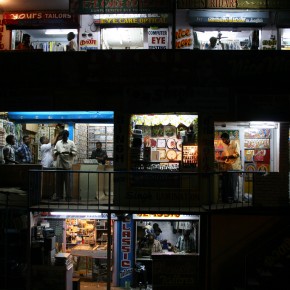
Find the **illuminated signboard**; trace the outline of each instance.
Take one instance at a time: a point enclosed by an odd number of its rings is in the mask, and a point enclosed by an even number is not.
[[[189,215],[171,214],[133,214],[133,219],[138,220],[150,220],[154,219],[159,220],[198,220],[199,218],[199,216],[193,215]]]
[[[31,27],[62,28],[66,27],[69,28],[78,27],[78,19],[73,14],[61,12],[14,12],[12,13],[3,13],[3,21],[8,27],[10,26]]]
[[[121,14],[128,13],[150,13],[152,12],[167,13],[171,11],[171,1],[165,0],[134,0],[130,1],[124,0],[70,0],[70,13],[89,14],[102,14],[123,13]]]
[[[192,25],[197,25],[201,26],[204,25],[208,26],[212,25],[227,26],[227,25],[234,26],[263,26],[267,24],[269,20],[269,12],[247,12],[249,11],[241,12],[232,12],[210,11],[198,11],[190,10],[189,13],[189,23]]]

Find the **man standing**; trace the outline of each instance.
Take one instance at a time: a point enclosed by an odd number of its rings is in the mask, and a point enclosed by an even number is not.
[[[32,50],[35,48],[31,45],[30,41],[31,37],[29,34],[24,34],[23,33],[22,42],[17,45],[16,50]]]
[[[69,135],[69,130],[64,130],[61,134],[62,138],[56,144],[53,152],[56,157],[56,168],[63,171],[57,172],[56,185],[57,183],[57,190],[56,194],[57,194],[56,200],[60,200],[63,199],[64,189],[65,186],[66,201],[70,201],[72,197],[71,195],[72,179],[72,173],[68,172],[64,172],[71,170],[74,159],[77,153],[77,150],[74,142],[68,139]]]
[[[175,246],[178,250],[178,251],[183,252],[190,253],[195,251],[195,242],[194,238],[190,235],[191,231],[186,229],[182,236],[179,237]]]
[[[48,168],[52,167],[53,161],[53,154],[52,150],[56,143],[58,136],[59,135],[56,135],[51,143],[50,141],[49,143],[49,139],[45,136],[40,137],[40,141],[41,145],[40,147],[41,155],[41,163],[44,168]]]
[[[15,137],[12,135],[8,135],[6,138],[6,144],[3,149],[3,153],[5,164],[18,164],[18,163],[15,159],[15,151],[14,147],[15,143]]]
[[[231,171],[240,171],[241,169],[240,148],[239,143],[235,140],[230,140],[229,133],[222,133],[221,138],[223,143],[224,149],[223,154],[220,158],[224,163],[224,167],[225,171],[222,176],[222,201],[226,203],[231,203],[234,201],[238,201],[237,199],[235,200],[235,195],[236,189],[238,182],[239,172],[228,172]]]
[[[15,152],[19,159],[21,164],[22,163],[31,164],[33,160],[32,159],[32,155],[30,147],[29,148],[30,142],[30,138],[28,135],[24,135],[23,138],[23,143]]]

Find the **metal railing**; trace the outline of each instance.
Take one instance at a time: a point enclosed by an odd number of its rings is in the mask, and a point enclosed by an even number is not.
[[[237,172],[217,172],[199,173],[195,172],[139,171],[86,171],[64,170],[31,170],[29,174],[29,208],[49,209],[91,210],[106,211],[149,212],[181,212],[185,213],[202,212],[218,209],[248,207],[252,205],[254,193],[255,175],[262,172],[238,172],[238,178],[236,189],[234,195],[230,200],[225,201],[223,184],[225,176],[230,177]]]

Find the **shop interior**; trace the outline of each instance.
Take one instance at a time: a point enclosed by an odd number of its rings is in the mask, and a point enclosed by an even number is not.
[[[208,47],[210,37],[217,37],[217,48],[221,50],[246,50],[251,49],[252,44],[254,35],[254,31],[258,31],[258,36],[259,48],[264,50],[269,49],[277,49],[277,30],[272,30],[260,28],[240,27],[233,28],[223,27],[218,28],[216,27],[203,27],[199,28],[197,27],[192,28],[196,33],[198,39],[200,43],[200,49],[204,50]],[[281,35],[281,39],[285,38],[287,32],[283,30]]]
[[[116,285],[114,270],[114,260],[116,256],[113,240],[114,235],[116,234],[114,229],[115,219],[111,219],[109,226],[107,214],[96,213],[62,212],[31,213],[31,262],[34,275],[33,280],[33,286],[41,288],[42,279],[48,280],[49,279],[58,280],[57,283],[62,283],[61,281],[71,280],[80,282],[95,281],[95,287],[106,284],[107,280],[108,266],[111,270],[111,282]],[[62,276],[52,277],[55,269],[54,265],[62,266],[67,269],[62,272]],[[110,263],[108,265],[108,252],[111,252]],[[45,273],[41,272],[45,268]],[[108,234],[112,237],[109,239]]]
[[[153,273],[152,272],[154,268],[154,254],[161,254],[158,252],[162,252],[162,256],[166,258],[166,255],[174,256],[174,254],[181,255],[198,255],[199,249],[199,216],[191,215],[186,216],[182,215],[164,215],[136,214],[132,217],[135,221],[136,233],[136,255],[135,253],[136,264],[140,267],[144,266],[146,270],[148,284],[152,284]],[[135,282],[136,278],[133,274],[133,285],[142,282],[142,277],[138,276],[140,280]],[[154,236],[154,246],[150,245],[150,237]],[[161,249],[158,248],[157,244],[161,244]]]
[[[113,152],[114,148],[113,144],[114,136],[113,112],[95,112],[91,111],[87,112],[71,112],[2,112],[0,121],[2,130],[3,137],[0,144],[0,150],[5,144],[5,135],[12,134],[16,136],[16,147],[22,142],[23,135],[29,135],[32,147],[34,163],[37,164],[41,162],[40,143],[40,137],[45,136],[52,140],[61,130],[66,129],[68,130],[70,135],[69,138],[74,141],[77,147],[78,151],[77,155],[75,159],[75,163],[85,164],[92,163],[96,163],[96,161],[90,159],[92,151],[95,149],[97,140],[98,141],[102,142],[102,149],[106,150],[108,156],[107,165],[113,165]]]
[[[117,252],[121,237],[118,229],[122,220],[116,215],[112,214],[110,221],[107,214],[94,212],[33,212],[31,216],[31,261],[33,272],[33,286],[37,287],[48,280],[52,280],[59,283],[68,279],[81,282],[89,282],[96,287],[104,286],[108,280],[108,267],[110,267],[112,285],[117,286],[121,283],[116,272],[118,268],[118,259],[122,259],[122,254]],[[200,217],[195,215],[153,214],[133,214],[127,221],[133,220],[134,230],[132,227],[133,243],[131,251],[133,260],[131,278],[126,278],[132,288],[139,288],[141,281],[148,285],[152,285],[152,279],[154,263],[152,256],[158,252],[162,256],[175,256],[179,259],[189,256],[196,257],[199,251],[199,245]],[[149,235],[162,246],[158,251],[149,243]],[[55,276],[53,265],[63,266],[65,270]],[[141,276],[137,270],[138,266],[146,270],[146,277]],[[182,243],[183,238],[191,242]],[[112,254],[108,260],[108,253]]]
[[[132,169],[139,170],[157,170],[178,171],[182,169],[193,170],[197,168],[198,164],[198,148],[197,144],[198,132],[198,115],[182,114],[149,114],[147,115],[132,115],[130,123],[131,124],[130,135],[130,148],[131,152],[130,157]]]
[[[242,171],[248,172],[248,173],[255,171],[265,172],[266,175],[269,172],[279,172],[279,142],[280,138],[279,129],[279,122],[259,121],[261,122],[221,122],[215,123],[215,137],[214,141],[215,153],[215,171],[223,171],[223,163],[219,162],[219,157],[222,156],[224,150],[223,143],[220,137],[222,133],[227,132],[229,135],[231,140],[235,140],[239,144],[242,167]],[[249,174],[241,175],[239,177],[238,187],[236,191],[238,196],[237,199],[241,201],[249,201],[252,197],[253,189],[252,176]]]
[[[79,30],[75,29],[25,29],[21,30],[12,30],[12,39],[14,39],[13,43],[14,45],[12,49],[14,49],[22,38],[22,35],[26,33],[31,36],[31,43],[35,49],[39,49],[46,52],[61,51],[66,51],[66,46],[68,42],[67,38],[67,34],[72,31],[76,36],[75,41],[79,43],[79,39],[83,38],[88,39],[92,38],[95,32],[87,31],[87,30],[80,35],[78,35]],[[146,28],[105,28],[101,29],[101,48],[105,50],[106,49],[144,49],[144,41],[146,41],[147,43]]]
[[[193,30],[195,32],[200,43],[200,49],[206,49],[209,43],[209,39],[213,36],[219,39],[217,43],[220,49],[229,50],[245,50],[250,49],[254,29],[245,27],[241,28],[227,28],[223,27],[219,28],[201,27],[203,28],[194,27]],[[67,42],[67,33],[73,31],[76,35],[77,43],[80,37],[77,29],[25,29],[21,30],[12,30],[12,44],[14,49],[19,41],[21,40],[24,33],[31,35],[31,43],[35,49],[39,49],[45,51],[65,51]],[[126,28],[105,28],[101,29],[101,49],[144,49],[148,40],[146,32],[147,28]],[[277,49],[278,39],[277,30],[280,36],[282,50],[289,50],[290,46],[290,28],[281,28],[279,29],[259,29],[259,36],[260,44],[259,49],[267,50],[268,49]],[[86,37],[91,37],[94,33],[88,32]]]

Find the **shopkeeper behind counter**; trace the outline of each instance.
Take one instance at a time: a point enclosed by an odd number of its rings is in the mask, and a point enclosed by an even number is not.
[[[107,153],[106,151],[102,149],[102,143],[98,141],[97,143],[96,141],[96,149],[92,151],[91,158],[91,159],[95,159],[99,162],[98,163],[105,165],[106,161],[108,158]]]

